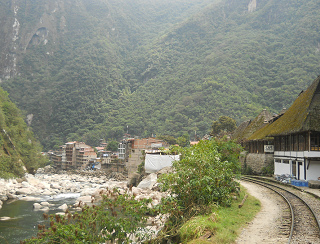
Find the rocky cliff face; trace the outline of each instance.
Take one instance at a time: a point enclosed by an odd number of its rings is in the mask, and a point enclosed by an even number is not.
[[[1,8],[2,7],[0,21],[1,25],[0,32],[0,82],[18,75],[19,73],[19,60],[26,49],[36,45],[47,45],[50,41],[54,44],[57,40],[57,32],[59,31],[63,32],[66,28],[65,18],[63,14],[64,8],[64,2],[60,0],[46,1],[47,2],[35,1],[9,0],[7,1],[2,1]]]
[[[257,6],[257,1],[255,0],[251,0],[248,6],[248,12],[254,12],[256,10]]]
[[[12,10],[10,1],[8,1],[1,4],[0,17],[1,28],[0,31],[0,44],[1,42],[0,49],[0,81],[4,78],[10,78],[11,68],[12,70],[14,66],[13,63],[14,54],[13,53],[14,49],[13,48],[13,44],[15,41],[13,34],[13,27],[15,22],[13,8]]]

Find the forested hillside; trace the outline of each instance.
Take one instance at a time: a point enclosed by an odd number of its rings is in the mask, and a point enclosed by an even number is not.
[[[27,127],[21,116],[20,112],[15,105],[10,100],[7,93],[0,88],[0,129],[1,127],[0,136],[0,178],[5,178],[17,176],[23,176],[25,172],[33,173],[38,167],[43,166],[46,162],[45,157],[41,155],[41,146],[35,139],[32,132]]]
[[[209,131],[211,123],[222,115],[233,117],[239,122],[254,116],[263,108],[269,108],[273,113],[281,110],[283,106],[289,106],[302,89],[306,88],[320,72],[320,22],[316,13],[320,6],[320,0],[293,1],[257,0],[194,0],[151,0],[82,0],[20,1],[0,0],[1,17],[0,42],[2,87],[9,92],[11,98],[24,111],[29,123],[47,149],[70,140],[82,140],[94,146],[101,139],[120,138],[128,130],[130,134],[144,136],[164,134],[179,136],[185,133],[203,135]],[[11,15],[4,19],[2,14],[8,15],[11,11]]]

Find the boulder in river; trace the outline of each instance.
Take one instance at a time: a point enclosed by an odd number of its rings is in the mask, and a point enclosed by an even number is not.
[[[149,174],[146,178],[141,181],[137,187],[137,188],[148,189],[152,189],[153,187],[157,182],[157,174],[153,173]]]
[[[64,211],[66,211],[68,208],[67,204],[64,204],[60,206],[57,208]]]
[[[34,203],[33,205],[33,209],[36,210],[40,210],[42,208],[41,204],[37,203]]]

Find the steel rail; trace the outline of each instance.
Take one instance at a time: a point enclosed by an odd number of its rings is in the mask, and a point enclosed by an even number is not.
[[[283,198],[286,202],[290,209],[291,217],[291,224],[290,233],[288,241],[288,244],[290,244],[290,243],[292,239],[294,227],[294,218],[295,218],[293,209],[292,205],[288,199],[280,192],[276,190],[271,187],[268,186],[267,183],[261,182],[255,179],[245,177],[241,177],[242,180],[248,181],[262,186],[271,190],[275,192]]]
[[[247,177],[243,177],[245,178],[254,180],[252,181],[263,182],[265,184],[267,184],[275,187],[285,191],[295,196],[296,197],[306,205],[311,212],[315,220],[316,220],[319,232],[319,236],[320,234],[320,221],[317,217],[315,212],[314,211],[307,202],[305,202],[302,198],[290,191],[286,189],[276,185],[277,184],[278,184],[277,182],[273,182],[274,184],[269,183],[263,178],[256,178],[258,177],[253,178]],[[302,191],[302,190],[298,188],[294,188],[300,191]],[[310,194],[306,191],[303,191],[308,194]],[[310,195],[312,195],[311,193]],[[290,186],[291,188],[291,185]]]

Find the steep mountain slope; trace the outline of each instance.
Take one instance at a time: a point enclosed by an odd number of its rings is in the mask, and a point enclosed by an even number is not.
[[[53,0],[45,2],[38,1],[0,0],[0,13],[10,10],[11,16],[0,19],[2,26],[0,40],[5,45],[0,45],[2,86],[10,93],[10,97],[25,111],[36,134],[48,149],[67,140],[84,140],[90,144],[97,144],[100,138],[120,138],[127,128],[130,134],[146,136],[157,133],[179,136],[185,133],[202,135],[209,131],[211,122],[222,115],[228,115],[240,121],[254,115],[263,108],[269,107],[274,113],[284,106],[289,106],[294,99],[319,73],[320,24],[316,12],[320,4],[319,0],[293,1],[257,0],[198,0],[194,1],[182,0],[169,1],[125,0]]]
[[[0,136],[0,178],[4,178],[16,176],[22,176],[26,170],[31,173],[40,166],[43,166],[46,160],[41,154],[41,148],[39,143],[35,139],[32,132],[27,128],[26,124],[22,118],[20,112],[14,104],[10,100],[7,93],[0,88],[0,129],[1,127]]]
[[[107,114],[116,109],[117,99],[123,91],[131,89],[129,82],[136,88],[140,85],[133,80],[127,81],[134,69],[136,58],[144,59],[131,53],[137,53],[141,46],[148,42],[167,29],[184,16],[211,1],[204,0],[190,1],[185,0],[175,1],[146,0],[128,1],[99,1],[78,0],[80,1],[50,1],[46,3],[39,1],[12,1],[11,7],[15,12],[16,18],[27,22],[24,30],[20,24],[20,37],[12,44],[19,47],[14,54],[17,58],[20,75],[2,85],[9,91],[12,98],[32,119],[32,125],[43,144],[49,143],[48,147],[61,144],[67,139],[80,139],[79,134],[89,143],[96,143],[99,138],[118,137],[122,135],[124,128],[116,128],[120,124],[115,120],[109,128],[101,127]],[[30,17],[31,24],[25,19],[26,15]],[[125,62],[130,58],[131,68]],[[35,17],[29,16],[37,12]],[[5,70],[13,70],[12,67]],[[14,71],[9,74],[14,75]]]
[[[229,115],[240,121],[256,114],[263,108],[269,107],[275,112],[279,111],[285,106],[289,106],[293,99],[320,73],[319,60],[319,34],[320,22],[317,18],[316,10],[319,6],[320,1],[277,1],[226,1],[221,5],[211,7],[182,24],[166,35],[153,46],[149,54],[149,68],[142,78],[147,77],[151,79],[136,93],[137,104],[143,103],[152,104],[153,97],[163,101],[161,112],[157,117],[161,122],[156,123],[161,132],[168,130],[172,132],[183,129],[189,132],[194,128],[203,131],[210,126],[210,122],[222,115]],[[249,7],[248,2],[256,2],[255,8]],[[156,108],[158,104],[151,107]],[[144,94],[154,94],[149,96]]]

